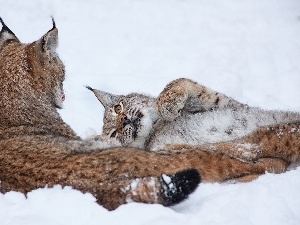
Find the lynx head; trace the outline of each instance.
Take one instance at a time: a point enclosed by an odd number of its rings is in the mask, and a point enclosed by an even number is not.
[[[7,27],[0,17],[0,22],[2,26],[0,33],[0,106],[0,135],[9,135],[13,133],[27,132],[59,135],[79,139],[74,132],[61,118],[56,108],[61,108],[64,100],[63,82],[65,78],[65,70],[64,65],[56,53],[56,49],[58,45],[58,31],[52,18],[53,27],[38,40],[28,44],[21,43],[14,33]]]
[[[158,114],[155,106],[155,99],[151,97],[145,95],[133,93],[125,96],[123,95],[116,95],[98,90],[92,88],[87,86],[88,89],[92,91],[104,107],[105,111],[104,114],[102,135],[114,139],[118,140],[122,146],[127,146],[143,148],[151,132],[154,125],[158,119]]]
[[[62,83],[65,77],[64,65],[57,55],[56,50],[58,43],[58,31],[54,21],[52,18],[53,27],[44,35],[38,40],[29,44],[22,44],[15,35],[5,24],[1,18],[2,29],[0,33],[0,81],[3,89],[3,93],[11,100],[20,100],[21,98],[25,101],[33,100],[42,101],[46,104],[61,109],[64,98],[63,85]]]

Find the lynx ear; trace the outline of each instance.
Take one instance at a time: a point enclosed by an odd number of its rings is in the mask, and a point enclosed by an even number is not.
[[[37,43],[40,46],[38,46],[42,52],[42,53],[46,53],[50,54],[51,57],[55,56],[55,54],[58,44],[58,30],[56,27],[56,25],[54,20],[52,17],[53,28],[46,33]]]
[[[12,31],[8,28],[0,16],[0,21],[2,25],[2,28],[0,32],[0,48],[2,47],[7,40],[13,40],[19,42],[20,42],[19,40]]]
[[[109,107],[110,106],[116,102],[119,97],[118,95],[114,95],[110,93],[94,89],[88,86],[85,87],[90,90],[94,93],[97,98],[101,103],[104,107],[105,108]]]

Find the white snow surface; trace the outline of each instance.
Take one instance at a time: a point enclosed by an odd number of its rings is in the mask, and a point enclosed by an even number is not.
[[[147,93],[156,96],[169,81],[181,77],[187,77],[245,103],[268,109],[286,109],[300,111],[300,0],[294,0],[111,0],[45,0],[15,1],[0,0],[0,15],[22,42],[29,43],[39,38],[52,27],[50,15],[54,17],[59,31],[60,44],[58,49],[60,56],[66,65],[67,77],[65,82],[66,100],[63,108],[60,112],[64,120],[82,137],[101,132],[103,108],[91,92],[84,88],[84,85],[118,94],[133,92]],[[70,225],[92,224],[127,225],[147,224],[166,225],[249,224],[295,225],[300,224],[300,168],[279,175],[267,174],[250,183],[242,184],[200,184],[199,188],[185,202],[170,208],[157,205],[130,203],[110,212],[96,203],[92,195],[82,193],[69,187],[44,188],[32,191],[25,197],[22,193],[12,192],[0,195],[0,225]]]

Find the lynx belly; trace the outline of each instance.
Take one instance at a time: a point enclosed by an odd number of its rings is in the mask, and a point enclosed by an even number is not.
[[[274,124],[291,122],[300,120],[300,114],[292,112],[272,111],[264,110],[256,108],[249,108],[238,110],[228,109],[222,109],[194,114],[183,113],[183,115],[179,117],[174,121],[168,122],[161,122],[156,128],[148,143],[147,148],[152,151],[158,151],[162,149],[165,144],[184,144],[197,145],[227,141],[243,137],[253,131],[260,127]]]

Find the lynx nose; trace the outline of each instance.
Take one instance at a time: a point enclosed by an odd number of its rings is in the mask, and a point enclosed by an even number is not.
[[[65,97],[66,98],[65,94],[62,94],[61,99],[63,101],[65,101]]]
[[[128,119],[127,116],[122,117],[122,120],[121,121],[123,126],[125,126],[131,123],[131,120]]]

